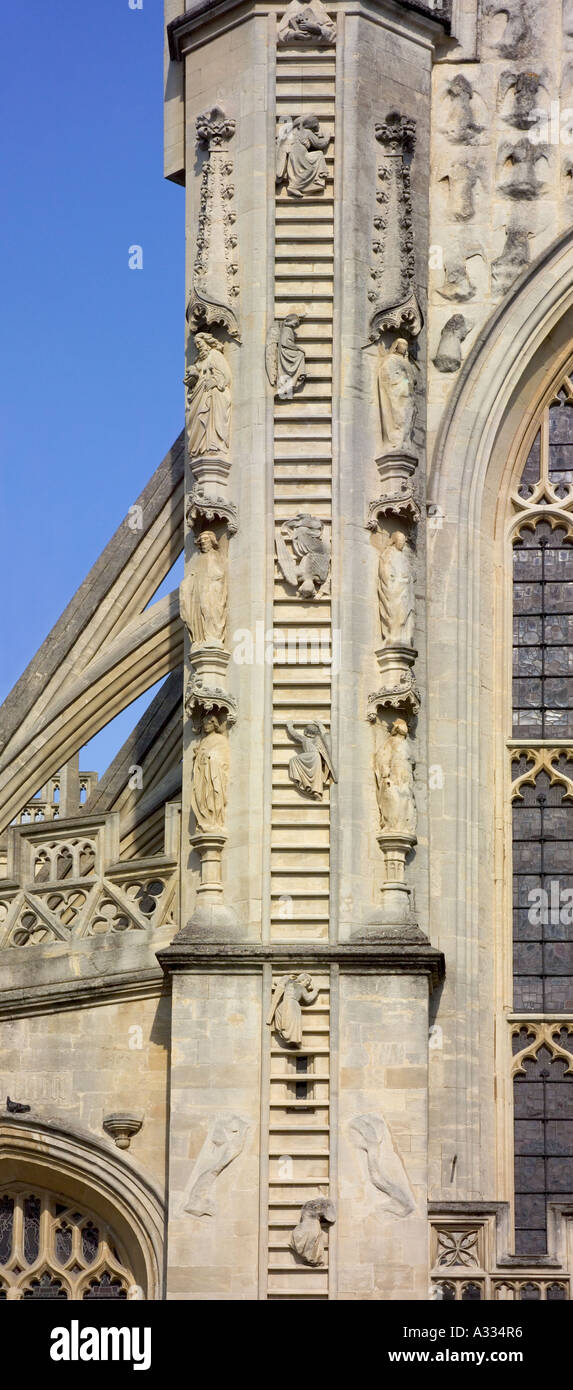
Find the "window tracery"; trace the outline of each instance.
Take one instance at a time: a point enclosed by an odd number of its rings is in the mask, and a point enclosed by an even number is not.
[[[52,1193],[38,1188],[32,1190],[14,1186],[0,1195],[0,1298],[17,1297],[24,1299],[65,1299],[75,1301],[90,1299],[127,1299],[129,1289],[135,1282],[126,1257],[114,1233],[107,1223]]]

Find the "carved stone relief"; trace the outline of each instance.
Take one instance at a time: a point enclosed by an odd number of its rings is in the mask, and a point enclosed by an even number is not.
[[[191,643],[213,643],[224,645],[227,627],[228,584],[226,539],[219,542],[214,531],[202,530],[197,537],[197,551],[190,564],[179,589],[180,613],[189,633]]]
[[[239,291],[237,282],[238,268],[236,253],[237,240],[235,231],[234,186],[230,180],[233,170],[233,163],[223,146],[235,134],[235,121],[227,117],[220,107],[216,106],[198,117],[196,122],[198,144],[207,148],[207,155],[202,167],[201,196],[196,256],[193,272],[191,294],[187,309],[187,317],[192,332],[201,324],[222,323],[231,337],[240,338],[236,304]]]
[[[278,564],[286,582],[297,589],[299,597],[310,601],[323,593],[329,576],[331,554],[329,541],[324,534],[324,521],[305,512],[282,523],[280,530],[276,535],[276,548]],[[292,548],[292,554],[287,547],[287,540]]]
[[[188,412],[187,423],[188,452],[191,458],[212,455],[228,455],[230,442],[232,374],[220,344],[212,334],[198,331],[195,335],[197,359],[188,369],[184,381],[186,387]]]
[[[192,1172],[184,1206],[185,1211],[198,1217],[215,1215],[216,1208],[213,1196],[215,1181],[222,1171],[242,1152],[247,1134],[250,1127],[247,1121],[233,1114],[223,1114],[215,1119],[199,1153]]]
[[[310,795],[312,799],[321,800],[326,786],[337,780],[332,761],[330,742],[324,725],[318,720],[306,725],[301,735],[290,721],[286,723],[288,737],[299,746],[300,751],[290,758],[288,769],[289,780],[301,791]]]
[[[294,1254],[305,1264],[318,1267],[324,1263],[325,1243],[325,1229],[336,1221],[336,1208],[333,1202],[325,1198],[314,1198],[303,1204],[298,1224],[291,1233],[289,1245]]]
[[[376,260],[371,270],[373,284],[368,296],[373,306],[369,325],[371,341],[376,341],[385,330],[407,331],[412,336],[417,336],[421,330],[423,321],[415,293],[415,266],[410,179],[410,160],[414,150],[416,122],[392,110],[385,120],[376,124],[375,135],[383,150],[383,159],[378,168],[379,185],[376,196],[381,211],[374,217],[375,238],[372,245]]]
[[[368,1172],[371,1182],[383,1195],[382,1206],[392,1214],[402,1217],[410,1215],[415,1209],[416,1203],[403,1163],[395,1147],[389,1127],[381,1116],[368,1114],[357,1116],[350,1124],[350,1136],[355,1146],[366,1153]]]
[[[475,198],[474,191],[476,186],[484,177],[484,168],[482,162],[475,162],[470,158],[456,161],[451,165],[440,181],[447,184],[448,190],[448,215],[453,221],[464,222],[471,220],[475,214]]]
[[[318,993],[309,974],[305,972],[291,974],[278,981],[274,990],[267,1022],[267,1026],[273,1026],[284,1043],[294,1047],[300,1047],[302,1042],[302,1005],[308,1006],[316,1000]]]
[[[226,526],[229,537],[237,532],[238,524],[238,514],[236,505],[219,494],[207,493],[203,487],[197,484],[193,487],[187,503],[186,516],[188,525],[195,531],[199,533],[204,528],[205,524],[221,522]]]
[[[473,327],[473,322],[467,319],[461,314],[456,314],[449,319],[442,330],[437,352],[433,360],[435,366],[441,373],[452,373],[458,371],[462,362],[462,344]]]
[[[500,179],[498,186],[499,190],[504,196],[518,200],[533,201],[544,193],[547,186],[545,181],[539,179],[537,173],[537,165],[543,159],[545,169],[549,153],[548,145],[534,143],[527,137],[523,137],[516,143],[502,142],[499,148],[497,162]]]
[[[302,313],[290,313],[281,320],[276,320],[269,333],[265,354],[265,361],[267,376],[277,395],[282,399],[291,399],[296,390],[301,390],[306,380],[306,363],[304,349],[297,344],[296,331],[302,321]]]
[[[193,750],[191,801],[199,832],[205,832],[224,830],[227,802],[230,761],[226,711],[203,713],[201,724],[201,736]]]
[[[310,0],[309,4],[301,0],[292,0],[278,24],[277,35],[277,45],[293,45],[321,46],[334,44],[336,36],[336,27],[320,0]]]
[[[541,91],[547,92],[547,86],[541,74],[532,71],[518,72],[507,70],[501,74],[499,84],[499,99],[502,112],[502,120],[518,129],[526,131],[539,124]]]
[[[485,264],[486,257],[482,245],[463,232],[455,249],[446,252],[444,264],[444,280],[438,288],[438,294],[444,299],[455,302],[466,302],[475,297],[477,290],[477,286],[470,277],[470,266],[473,261],[474,270],[478,268],[481,262]]]
[[[285,183],[289,196],[300,198],[320,196],[324,191],[328,175],[325,153],[330,143],[330,136],[321,130],[319,118],[312,112],[282,119],[277,132],[276,155],[276,180],[278,184]]]
[[[465,74],[458,73],[448,84],[444,93],[444,100],[446,108],[443,128],[443,133],[452,144],[470,145],[475,143],[485,127],[479,123],[476,114],[476,103],[474,89]]]
[[[507,291],[524,268],[530,261],[529,241],[533,233],[525,228],[512,224],[506,227],[505,236],[505,243],[501,254],[491,263],[492,283],[492,290],[502,295]]]
[[[405,719],[396,718],[390,726],[380,725],[380,740],[376,749],[374,761],[377,796],[381,830],[408,837],[415,838],[416,826],[416,810],[414,788],[414,761],[410,745],[408,725]]]
[[[491,46],[498,51],[500,55],[509,59],[520,57],[526,52],[532,35],[530,7],[526,0],[491,0],[486,6],[485,14],[493,18],[502,17],[505,21],[505,25],[499,38],[492,41]]]
[[[414,391],[418,368],[409,358],[407,339],[397,338],[387,351],[381,342],[379,349],[379,361],[377,377],[383,449],[399,449],[411,442],[416,412]]]

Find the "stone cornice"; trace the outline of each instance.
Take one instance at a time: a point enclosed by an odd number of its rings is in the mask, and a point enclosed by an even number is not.
[[[170,58],[174,61],[180,61],[183,56],[183,41],[209,20],[221,17],[244,5],[246,0],[193,0],[187,10],[169,23],[167,27],[167,36]],[[442,33],[451,34],[451,18],[445,3],[440,9],[427,6],[420,0],[387,0],[389,10],[394,11],[405,10],[423,19],[431,25],[439,26]],[[385,8],[386,0],[375,0],[374,8]],[[268,10],[276,7],[268,5]]]
[[[34,1015],[71,1011],[84,1007],[95,1007],[107,1004],[159,996],[165,989],[165,980],[156,967],[107,976],[99,975],[88,978],[53,982],[32,989],[28,983],[24,986],[6,990],[0,994],[0,1019],[14,1019]]]
[[[157,958],[166,974],[192,972],[203,970],[258,972],[267,962],[277,969],[288,969],[294,962],[299,966],[308,965],[318,968],[336,964],[345,972],[407,975],[420,974],[428,976],[431,989],[445,977],[445,963],[443,954],[429,944],[405,942],[346,943],[306,942],[287,944],[279,942],[267,943],[192,942],[176,941],[157,953]]]

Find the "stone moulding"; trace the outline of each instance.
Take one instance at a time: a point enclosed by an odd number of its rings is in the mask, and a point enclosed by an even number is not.
[[[187,308],[187,319],[192,333],[201,325],[222,324],[232,338],[240,341],[238,315],[235,303],[239,293],[236,251],[237,239],[235,230],[236,214],[234,207],[233,162],[223,145],[235,135],[235,121],[227,116],[220,107],[215,106],[197,117],[197,143],[208,151],[202,167],[200,207],[191,293]]]
[[[374,533],[379,529],[380,518],[393,517],[402,518],[412,526],[417,525],[421,518],[421,511],[415,496],[413,479],[418,463],[417,455],[402,451],[384,453],[376,461],[383,488],[382,495],[370,502],[366,527]]]
[[[238,527],[238,510],[236,505],[218,493],[214,495],[206,491],[197,483],[193,488],[187,502],[186,513],[187,524],[194,530],[203,529],[203,523],[222,522],[226,525],[229,535],[236,534]]]
[[[373,242],[375,261],[371,271],[373,284],[368,296],[373,306],[369,322],[369,339],[376,342],[384,331],[403,330],[416,338],[423,328],[423,318],[415,292],[415,265],[410,177],[410,160],[415,147],[416,121],[395,111],[390,111],[384,121],[376,123],[375,135],[383,150],[383,161],[378,167],[379,186],[376,195],[380,210],[374,218],[375,236]]]
[[[204,686],[198,679],[193,679],[185,697],[185,710],[187,715],[192,718],[201,718],[202,715],[211,711],[223,711],[227,714],[229,726],[234,724],[238,716],[238,706],[236,698],[222,687]]]
[[[191,941],[183,939],[183,932],[169,946],[157,953],[159,963],[166,974],[184,971],[196,972],[217,970],[242,971],[259,973],[267,962],[278,972],[305,969],[317,971],[336,963],[347,972],[360,974],[370,972],[399,975],[423,974],[428,977],[431,989],[445,977],[445,962],[443,953],[431,946],[422,933],[404,933],[404,940],[376,938],[365,932],[361,940],[338,943],[305,943],[303,952],[300,943],[287,944],[252,942],[207,941],[203,938]]]

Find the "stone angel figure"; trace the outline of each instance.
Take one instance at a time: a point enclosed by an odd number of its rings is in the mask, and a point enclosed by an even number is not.
[[[302,1040],[302,1006],[311,1004],[317,999],[318,989],[314,987],[311,976],[305,972],[289,974],[278,982],[274,990],[267,1022],[268,1027],[274,1025],[276,1031],[284,1042],[291,1046],[300,1047]]]
[[[199,332],[194,335],[198,353],[197,360],[189,368],[184,379],[187,392],[188,418],[188,451],[191,458],[212,454],[228,454],[230,442],[232,373],[218,341],[211,333]]]
[[[294,1254],[307,1265],[316,1266],[323,1264],[325,1247],[324,1230],[330,1225],[334,1224],[336,1217],[335,1203],[325,1198],[314,1198],[303,1204],[298,1224],[291,1233],[289,1245]]]
[[[309,113],[286,119],[280,124],[277,136],[276,165],[276,183],[286,182],[288,195],[301,199],[306,196],[311,197],[323,194],[327,178],[327,169],[325,153],[330,141],[330,136],[321,132],[319,119],[315,114]]]
[[[316,598],[328,580],[331,558],[329,541],[324,534],[324,524],[322,520],[309,514],[301,513],[283,522],[276,536],[276,549],[279,566],[285,579],[292,587],[297,588],[299,596],[305,600]],[[286,540],[291,541],[294,557],[288,552]]]
[[[329,739],[324,725],[318,721],[305,725],[301,735],[291,722],[287,722],[286,728],[289,738],[300,746],[300,751],[290,758],[288,770],[289,779],[302,791],[309,794],[314,799],[318,800],[322,799],[324,787],[337,780],[333,765]]]
[[[220,1174],[242,1151],[250,1125],[247,1121],[234,1114],[223,1114],[215,1119],[199,1153],[192,1172],[183,1210],[199,1217],[215,1215],[216,1211],[213,1194],[216,1179]]]
[[[355,1118],[350,1125],[350,1136],[355,1146],[366,1153],[368,1172],[371,1182],[383,1195],[383,1205],[392,1214],[403,1217],[412,1213],[415,1209],[415,1199],[402,1160],[395,1147],[389,1127],[381,1115],[364,1114]]]
[[[295,391],[302,388],[306,380],[306,362],[304,349],[297,345],[296,330],[301,324],[301,314],[290,313],[281,320],[275,321],[268,337],[265,354],[265,361],[267,376],[271,385],[276,388],[276,394],[282,399],[291,399]]]

